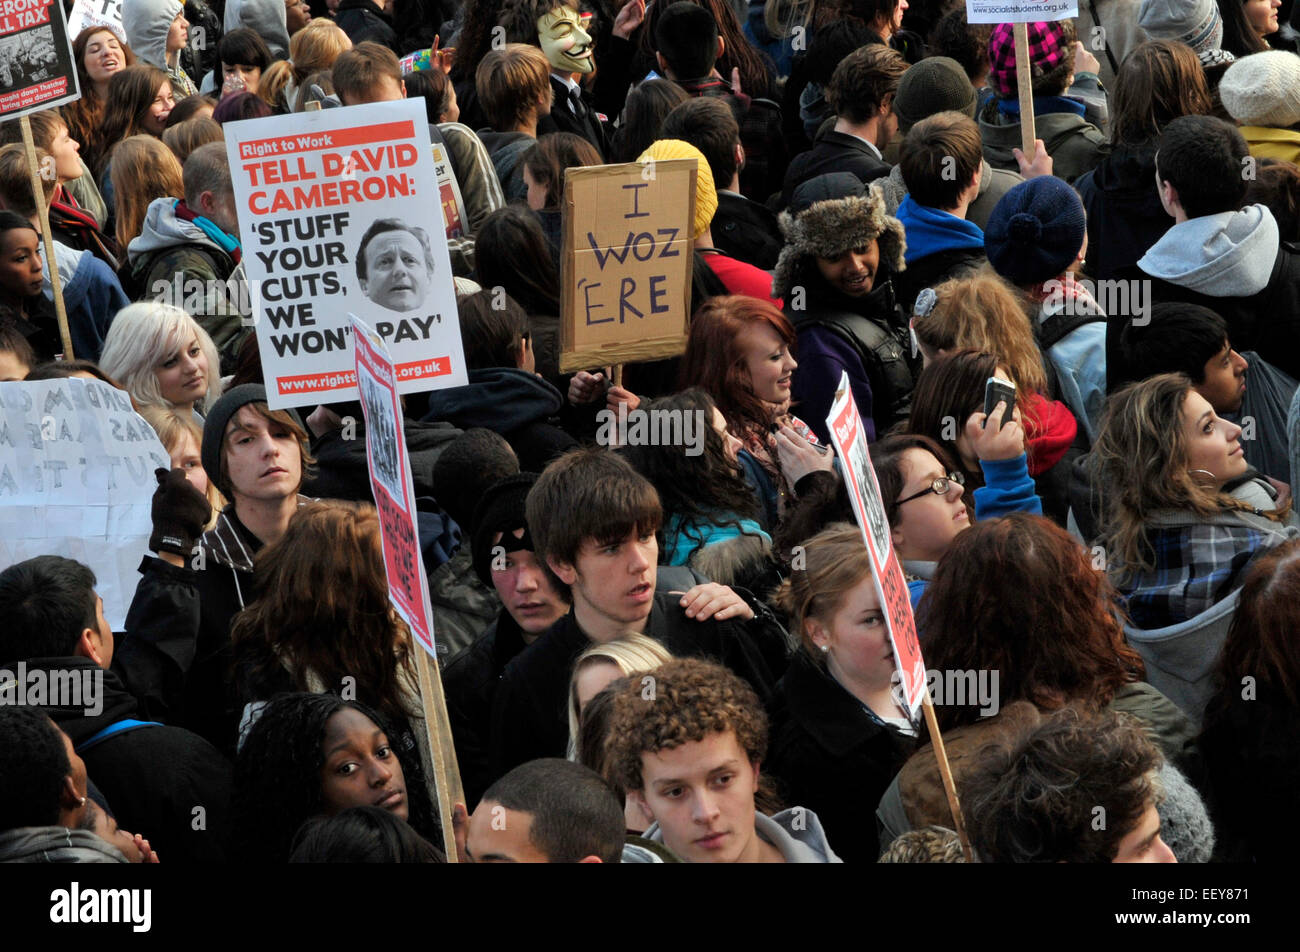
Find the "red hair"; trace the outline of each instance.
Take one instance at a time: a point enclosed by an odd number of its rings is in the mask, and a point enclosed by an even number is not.
[[[693,318],[687,347],[681,362],[678,389],[696,386],[707,392],[726,420],[729,429],[739,437],[765,433],[772,417],[769,407],[754,393],[744,351],[739,344],[740,333],[755,323],[766,322],[792,350],[796,340],[794,328],[784,314],[771,302],[743,295],[724,295],[708,299],[696,312]]]
[[[1114,588],[1081,545],[1063,529],[1041,516],[1016,513],[979,523],[958,534],[939,563],[918,609],[916,622],[925,639],[927,667],[942,671],[998,671],[1001,707],[1024,699],[1042,710],[1054,710],[1075,701],[1104,708],[1122,686],[1145,676],[1141,658],[1125,641]],[[977,721],[975,706],[947,704],[935,708],[943,732]]]

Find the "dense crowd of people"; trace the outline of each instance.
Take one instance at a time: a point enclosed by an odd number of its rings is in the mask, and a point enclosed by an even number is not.
[[[1017,62],[1012,26],[969,23],[962,0],[128,0],[120,29],[88,27],[72,43],[82,97],[30,116],[47,214],[42,217],[17,120],[0,125],[0,381],[94,378],[125,391],[172,461],[156,473],[151,535],[121,631],[108,624],[90,567],[52,553],[0,567],[0,862],[446,862],[556,862],[1250,862],[1285,858],[1297,837],[1278,817],[1300,804],[1300,538],[1291,489],[1300,471],[1300,20],[1292,0],[1095,0],[1075,19],[1028,24],[1029,62]],[[462,220],[448,239],[468,383],[402,398],[446,718],[419,674],[420,646],[390,603],[359,402],[270,409],[240,247],[255,219],[235,202],[223,123],[421,97],[431,137],[448,156]],[[575,167],[676,159],[695,163],[687,347],[671,359],[561,372],[566,172]],[[891,544],[906,578],[936,717],[962,816],[957,820],[928,724],[903,696],[877,576],[826,421],[845,377],[864,426]],[[445,220],[431,200],[369,232],[356,266],[362,282],[385,253],[427,259]],[[30,700],[13,673],[102,685],[96,706]],[[625,422],[637,415],[680,423],[675,439],[639,439]],[[436,781],[453,762],[438,738],[449,727],[461,800]],[[59,330],[49,276],[58,268],[72,354]]]

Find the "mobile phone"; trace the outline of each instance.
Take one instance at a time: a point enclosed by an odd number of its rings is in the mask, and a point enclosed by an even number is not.
[[[987,379],[986,384],[984,403],[984,413],[989,416],[1000,402],[1005,401],[1006,407],[1002,419],[1002,427],[1011,422],[1016,400],[1016,387],[1013,382],[994,376]]]

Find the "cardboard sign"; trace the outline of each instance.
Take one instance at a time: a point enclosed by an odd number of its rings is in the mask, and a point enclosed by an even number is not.
[[[896,552],[893,548],[879,488],[869,457],[867,441],[861,418],[852,395],[847,372],[841,378],[827,423],[833,445],[841,461],[841,469],[851,503],[869,553],[876,590],[889,629],[902,698],[906,703],[909,714],[914,715],[922,703],[926,689],[926,673],[917,636],[908,590]]]
[[[357,314],[382,336],[395,362],[398,392],[407,393],[461,385],[467,382],[451,269],[426,118],[421,99],[362,105],[229,123],[224,128],[240,221],[242,246],[269,405],[275,408],[357,399],[350,314]]]
[[[561,372],[568,372],[598,366],[671,357],[684,353],[689,328],[696,165],[691,158],[568,169],[565,174],[561,302]]]
[[[0,0],[0,120],[8,120],[37,111],[57,106],[81,97],[62,5],[58,0]]]
[[[103,27],[112,30],[121,42],[126,43],[125,33],[122,24],[122,0],[74,0],[68,20],[68,35],[73,41],[85,29],[93,27]]]
[[[366,427],[366,445],[372,491],[378,512],[390,600],[419,642],[436,657],[426,574],[419,544],[413,481],[404,435],[396,368],[381,338],[359,318],[351,316],[355,358],[355,371]]]
[[[1075,18],[1078,14],[1077,0],[966,0],[967,23],[987,23],[991,24],[1049,22]]]
[[[122,631],[139,576],[138,569],[152,531],[151,504],[156,485],[155,468],[171,469],[170,458],[152,428],[135,412],[126,393],[96,380],[72,379],[0,383],[0,569],[39,555],[60,555],[87,564],[97,576],[96,590],[104,602],[104,615],[115,631]]]

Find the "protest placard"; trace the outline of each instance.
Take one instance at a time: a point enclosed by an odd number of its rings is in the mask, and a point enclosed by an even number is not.
[[[81,97],[61,2],[50,0],[0,0],[0,120],[9,120],[32,112],[57,106]]]
[[[459,238],[465,234],[468,219],[468,215],[451,162],[450,154],[447,144],[440,139],[432,143],[434,167],[438,187],[445,234],[448,239]]]
[[[152,527],[151,504],[156,485],[155,468],[171,469],[170,458],[150,426],[135,412],[126,393],[97,380],[70,378],[44,381],[0,383],[0,569],[38,555],[61,555],[89,565],[97,577],[96,590],[104,600],[104,614],[114,630],[122,631]]]
[[[457,861],[451,813],[453,804],[464,801],[438,665],[427,579],[419,543],[414,486],[404,433],[396,367],[381,338],[354,314],[350,318],[354,344],[355,370],[366,427],[366,445],[372,492],[377,508],[390,600],[424,651],[417,651],[416,662],[430,748],[434,753],[434,779],[448,861]]]
[[[957,834],[968,862],[973,861],[954,781],[927,687],[927,674],[921,653],[908,591],[896,551],[893,546],[878,482],[870,460],[867,441],[859,412],[854,401],[847,372],[843,371],[827,421],[832,443],[841,462],[841,473],[868,552],[877,595],[886,621],[893,650],[897,682],[894,698],[913,718],[919,707],[923,709]]]
[[[398,392],[407,394],[467,383],[451,269],[426,118],[421,100],[403,100],[228,123],[224,128],[240,222],[243,253],[269,406],[276,408],[357,399],[350,314],[357,314],[382,336],[395,362]]]
[[[1078,0],[966,0],[967,23],[1028,23],[1056,21],[1078,17]]]
[[[122,0],[75,0],[68,18],[68,36],[74,40],[82,30],[92,27],[104,27],[112,30],[122,43],[126,42],[125,32],[122,26]]]
[[[1030,47],[1027,23],[1044,23],[1077,17],[1077,0],[967,0],[967,19],[969,23],[1013,24],[1014,64],[1031,63]],[[1021,148],[1026,160],[1032,162],[1034,158],[1036,134],[1031,74],[1028,69],[1016,69],[1016,76],[1020,118]]]
[[[567,372],[597,366],[670,357],[684,353],[689,329],[696,163],[691,158],[568,169],[564,176],[560,370]]]
[[[909,595],[896,552],[893,548],[878,483],[870,461],[865,431],[845,372],[841,378],[827,423],[833,445],[841,461],[841,470],[851,504],[869,552],[876,589],[888,625],[902,697],[910,714],[914,715],[922,702],[926,688],[926,673],[917,637]]]

